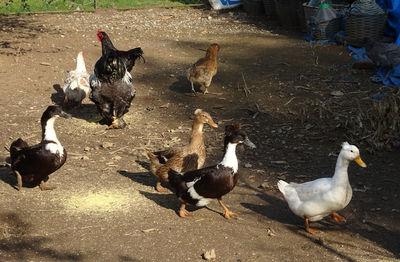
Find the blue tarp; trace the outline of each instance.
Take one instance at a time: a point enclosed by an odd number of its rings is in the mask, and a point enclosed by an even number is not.
[[[400,65],[394,67],[390,73],[391,74],[388,74],[388,70],[384,68],[379,68],[377,72],[377,76],[376,76],[370,79],[374,82],[382,82],[384,85],[394,87],[400,86]],[[357,61],[371,61],[366,54],[365,48],[360,48],[358,49],[348,45],[348,49],[353,52],[352,58],[356,60]]]
[[[376,0],[376,3],[380,5],[383,8],[387,10],[388,14],[387,24],[385,30],[385,34],[397,40],[394,43],[400,46],[400,0]],[[379,79],[375,79],[379,82],[382,81],[384,85],[393,86],[400,86],[400,65],[394,67],[393,70],[385,80],[385,76],[388,74],[387,70],[383,68],[379,68],[377,74]]]
[[[380,5],[383,8],[387,10],[388,14],[387,24],[385,30],[385,34],[397,40],[394,43],[400,46],[400,0],[376,0],[376,3]],[[379,68],[377,72],[377,76],[370,79],[375,82],[381,82],[385,85],[393,87],[400,86],[400,64],[391,70],[389,74],[387,69],[383,68]],[[349,49],[355,54],[351,57],[357,61],[370,61],[365,52],[365,48],[357,49],[349,46]]]
[[[376,3],[382,7],[382,8],[387,10],[388,14],[387,25],[385,29],[385,34],[396,39],[396,40],[395,44],[400,45],[400,1],[398,0],[376,0]]]

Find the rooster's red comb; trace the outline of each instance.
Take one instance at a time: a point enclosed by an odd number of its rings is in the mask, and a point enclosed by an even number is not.
[[[103,33],[102,29],[98,29],[97,34],[98,40],[100,43],[101,39],[102,41],[103,35],[102,33]]]

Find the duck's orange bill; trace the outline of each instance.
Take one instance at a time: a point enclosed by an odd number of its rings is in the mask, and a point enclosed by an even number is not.
[[[363,160],[362,160],[360,156],[358,156],[354,161],[359,165],[362,167],[366,167],[367,166]]]
[[[209,121],[208,124],[213,127],[216,128],[219,126],[214,122],[212,121]]]

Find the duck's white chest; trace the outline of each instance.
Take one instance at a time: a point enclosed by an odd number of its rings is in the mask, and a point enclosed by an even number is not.
[[[47,121],[45,128],[44,139],[44,141],[48,141],[48,142],[45,146],[45,150],[49,151],[53,154],[57,154],[62,158],[64,153],[64,149],[63,147],[57,138],[54,128],[54,121],[56,117],[53,117]]]
[[[59,155],[60,158],[62,158],[64,153],[64,149],[62,145],[59,143],[50,143],[46,144],[45,148],[46,150],[52,152],[50,153],[55,154]]]

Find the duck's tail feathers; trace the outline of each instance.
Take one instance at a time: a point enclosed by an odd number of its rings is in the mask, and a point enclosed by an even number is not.
[[[277,184],[278,188],[280,191],[280,192],[284,194],[286,186],[288,185],[288,183],[282,180],[279,180]]]
[[[156,174],[156,171],[161,165],[156,155],[151,152],[151,151],[146,148],[144,148],[144,150],[147,156],[150,161],[150,171],[154,174]]]
[[[294,207],[299,205],[301,202],[299,197],[297,193],[295,188],[291,187],[288,183],[282,180],[279,180],[277,184],[278,188],[281,192],[288,203],[290,207]]]
[[[16,156],[17,152],[23,148],[29,147],[28,146],[28,145],[25,141],[20,138],[19,138],[11,144],[10,149],[10,156],[12,160],[15,156]]]

